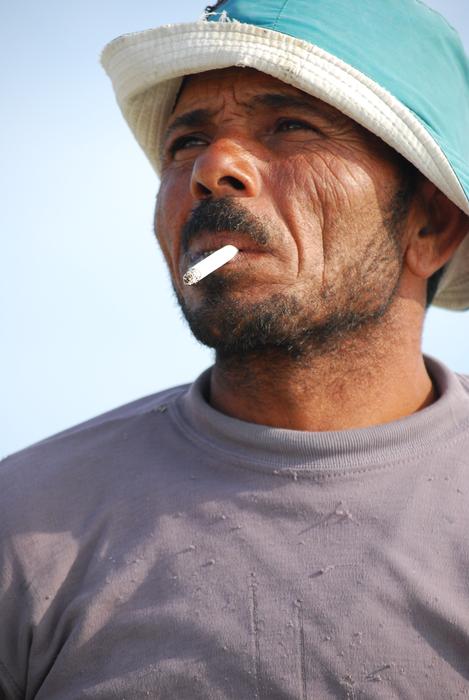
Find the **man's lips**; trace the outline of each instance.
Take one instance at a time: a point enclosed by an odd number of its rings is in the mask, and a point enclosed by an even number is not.
[[[192,266],[213,252],[228,244],[233,245],[238,248],[240,253],[253,253],[262,254],[270,251],[267,246],[257,244],[251,240],[248,236],[244,236],[237,233],[226,233],[222,234],[215,234],[203,235],[197,238],[185,254],[186,261]]]

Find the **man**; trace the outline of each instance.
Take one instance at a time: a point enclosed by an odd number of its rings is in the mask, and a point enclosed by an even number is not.
[[[469,514],[469,381],[421,354],[421,330],[428,301],[460,310],[469,306],[468,65],[457,36],[441,17],[416,0],[286,0],[229,0],[209,9],[202,21],[124,36],[111,43],[102,55],[124,115],[161,178],[154,225],[183,311],[196,337],[216,349],[216,363],[191,386],[177,387],[112,411],[10,457],[2,464],[1,519],[3,548],[0,648],[0,684],[3,698],[162,698],[166,699],[453,698],[469,695]],[[233,259],[195,285],[183,284],[186,270],[228,243],[239,249]]]

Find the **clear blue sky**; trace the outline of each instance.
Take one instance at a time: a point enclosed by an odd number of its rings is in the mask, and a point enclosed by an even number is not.
[[[38,3],[21,1],[3,3],[0,15],[2,93],[1,132],[2,174],[2,206],[0,212],[2,240],[1,273],[1,374],[0,457],[106,410],[174,384],[190,381],[211,362],[211,352],[194,341],[180,317],[152,231],[152,215],[158,181],[119,114],[109,83],[97,60],[102,46],[117,35],[177,21],[190,21],[199,17],[204,4],[186,0],[174,4],[145,0],[90,0]],[[433,310],[427,318],[424,347],[427,352],[443,359],[451,368],[469,373],[469,315]],[[469,0],[433,0],[427,3],[445,15],[469,44]]]

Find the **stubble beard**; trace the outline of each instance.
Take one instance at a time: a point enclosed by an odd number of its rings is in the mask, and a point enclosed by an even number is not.
[[[340,281],[318,289],[311,289],[300,294],[277,293],[256,303],[234,297],[231,292],[235,281],[235,272],[226,277],[214,274],[199,283],[203,292],[203,302],[195,309],[189,308],[182,296],[175,291],[183,314],[196,338],[202,343],[215,350],[217,361],[227,364],[237,363],[250,357],[268,356],[304,362],[315,356],[338,351],[346,340],[384,321],[396,295],[402,269],[402,256],[400,246],[401,228],[407,217],[411,194],[410,188],[404,184],[395,193],[390,202],[381,228],[360,259],[352,262],[343,260]],[[235,216],[233,200],[219,200],[212,203],[218,220]],[[259,221],[253,222],[259,236]],[[207,211],[211,212],[211,205],[207,204]]]

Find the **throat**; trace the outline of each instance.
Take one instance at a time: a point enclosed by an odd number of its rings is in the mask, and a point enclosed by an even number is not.
[[[247,422],[292,430],[311,431],[332,431],[367,427],[386,423],[403,418],[431,404],[437,398],[420,352],[414,358],[404,354],[402,361],[374,351],[368,346],[368,352],[360,351],[356,348],[320,355],[295,361],[274,353],[245,357],[242,361],[231,358],[227,360],[218,359],[212,371],[209,401],[214,408],[227,415]]]

